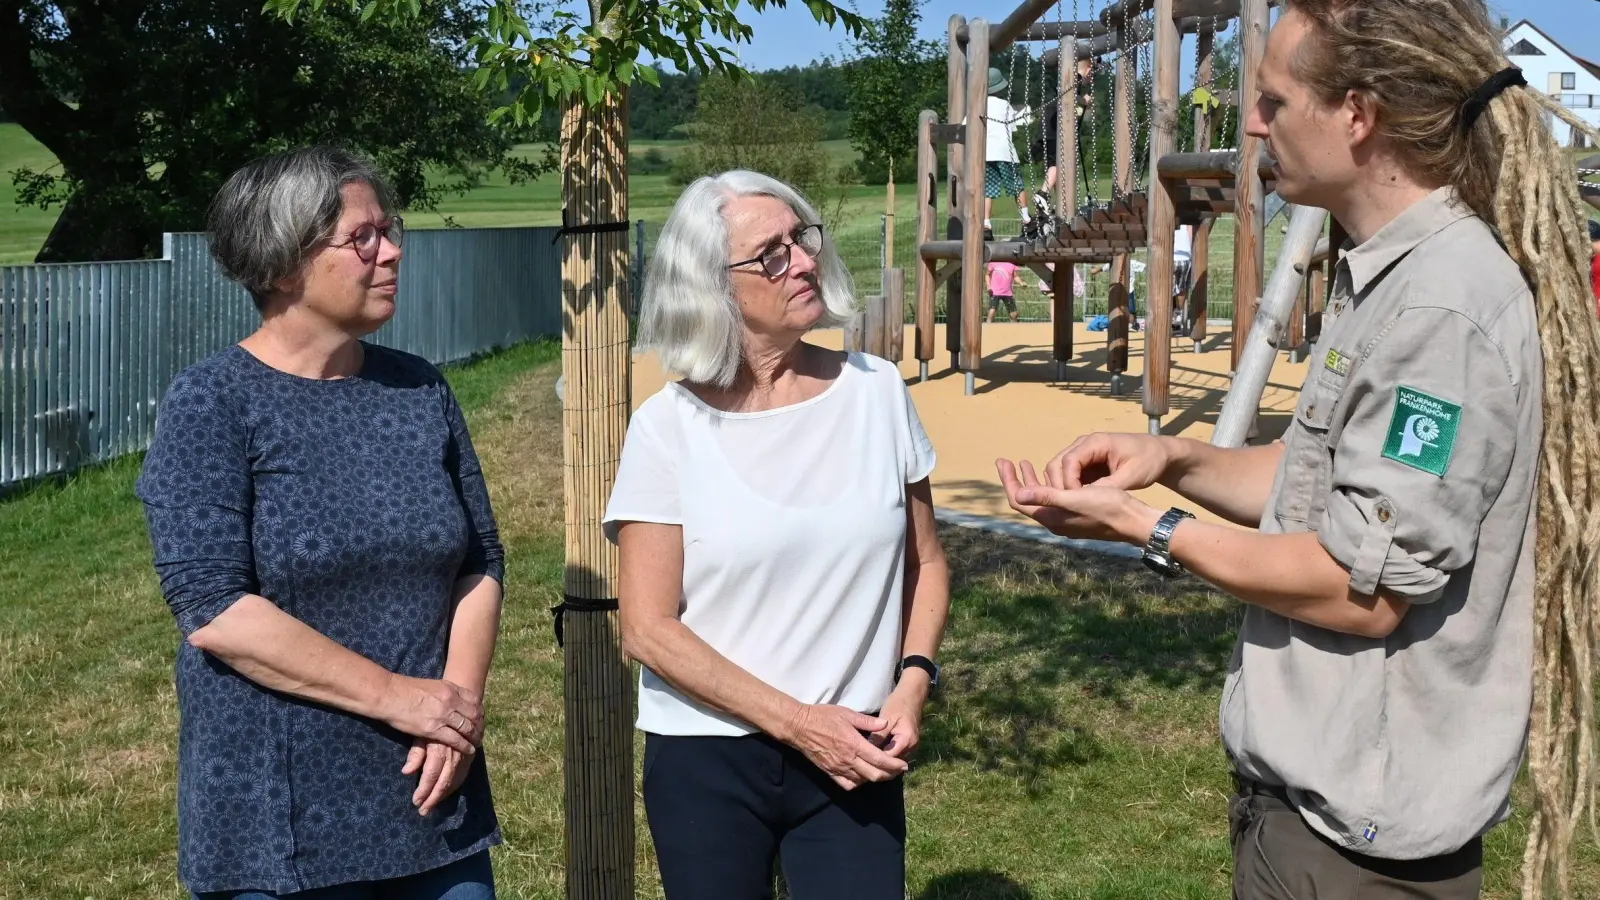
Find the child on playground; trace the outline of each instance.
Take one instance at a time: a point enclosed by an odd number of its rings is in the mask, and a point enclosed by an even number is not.
[[[1015,263],[994,261],[987,264],[988,280],[990,298],[987,321],[993,323],[998,306],[1003,303],[1012,322],[1017,322],[1019,317],[1014,296],[1014,285],[1019,267]]]
[[[986,241],[994,239],[991,218],[994,199],[1003,196],[1013,197],[1017,200],[1024,236],[1032,236],[1033,227],[1014,137],[1016,130],[1032,122],[1032,111],[1026,106],[1016,108],[998,94],[1008,92],[1010,82],[998,68],[989,68],[988,98],[985,112],[986,138],[984,233]]]

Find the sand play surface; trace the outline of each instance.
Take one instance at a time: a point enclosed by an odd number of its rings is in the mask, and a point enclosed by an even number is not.
[[[1039,467],[1079,436],[1097,431],[1147,432],[1139,388],[1144,362],[1144,333],[1130,334],[1129,363],[1122,396],[1111,396],[1104,333],[1094,333],[1079,325],[1073,342],[1077,355],[1066,368],[1065,381],[1055,381],[1050,324],[998,323],[983,328],[984,359],[974,396],[965,396],[963,374],[949,369],[942,326],[935,342],[941,353],[930,365],[930,381],[918,384],[918,362],[913,356],[914,329],[906,328],[907,349],[900,367],[939,458],[932,479],[935,504],[943,510],[1029,522],[1009,509],[995,471],[994,458],[1027,459]],[[1163,422],[1163,433],[1208,441],[1230,383],[1227,326],[1213,326],[1206,353],[1195,354],[1188,338],[1173,341],[1170,413]],[[1283,432],[1293,411],[1308,365],[1292,363],[1280,352],[1262,400],[1259,442],[1274,439]],[[667,379],[652,356],[635,356],[633,396],[635,406],[661,389]],[[1163,509],[1179,501],[1175,494],[1158,487],[1140,493],[1146,502]],[[841,330],[818,330],[807,339],[823,346],[840,347]]]

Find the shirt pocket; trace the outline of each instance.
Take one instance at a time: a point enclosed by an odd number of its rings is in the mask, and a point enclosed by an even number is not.
[[[1287,463],[1274,511],[1279,520],[1303,525],[1308,531],[1324,512],[1332,471],[1332,452],[1330,446],[1330,431],[1335,409],[1343,390],[1346,377],[1321,369],[1308,379],[1291,424],[1285,451]]]

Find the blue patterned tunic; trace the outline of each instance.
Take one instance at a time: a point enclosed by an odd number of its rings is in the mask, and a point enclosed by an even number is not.
[[[273,369],[235,345],[179,374],[162,403],[155,436],[136,489],[146,508],[162,590],[186,638],[246,593],[262,595],[310,627],[393,672],[424,678],[442,677],[454,582],[472,573],[502,579],[503,554],[480,468],[455,398],[437,369],[418,357],[368,344],[359,376],[335,380],[309,380]],[[181,721],[179,756],[179,874],[191,892],[252,889],[284,893],[334,884],[396,877],[429,870],[479,852],[501,841],[482,752],[476,755],[464,787],[424,818],[410,802],[418,777],[400,774],[413,739],[379,722],[267,690],[185,642],[177,653],[176,678]]]

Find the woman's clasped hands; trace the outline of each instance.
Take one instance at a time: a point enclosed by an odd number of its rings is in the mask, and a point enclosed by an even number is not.
[[[419,780],[412,799],[420,814],[426,816],[461,787],[470,772],[472,759],[483,740],[485,724],[481,698],[474,692],[443,679],[421,679],[392,675],[394,686],[387,693],[388,709],[382,720],[414,738],[402,770],[405,775],[419,774]]]

